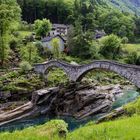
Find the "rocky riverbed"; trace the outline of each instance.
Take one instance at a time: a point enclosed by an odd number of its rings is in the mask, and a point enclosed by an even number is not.
[[[5,107],[3,110],[0,110],[4,112],[0,115],[0,125],[1,125],[18,120],[25,118],[33,117],[41,115],[52,116],[71,116],[77,119],[83,119],[87,117],[96,115],[101,113],[105,113],[109,112],[112,108],[112,104],[121,96],[124,94],[123,91],[130,87],[126,86],[116,85],[103,86],[100,86],[95,84],[79,83],[71,83],[66,86],[62,85],[58,87],[48,88],[42,89],[34,92],[32,96],[32,100],[21,106],[13,110],[7,111]]]

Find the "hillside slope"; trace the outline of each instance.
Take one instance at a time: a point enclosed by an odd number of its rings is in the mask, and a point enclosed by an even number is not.
[[[129,12],[135,14],[140,15],[140,0],[102,0],[105,1],[109,6],[113,7],[117,7],[116,8],[122,11]]]
[[[140,136],[140,116],[132,116],[134,117],[119,119],[119,120],[107,122],[96,125],[92,122],[89,123],[83,127],[80,128],[72,132],[68,133],[67,137],[63,139],[62,137],[61,138],[57,136],[57,135],[59,131],[66,132],[66,126],[67,126],[64,121],[60,120],[53,120],[43,125],[38,126],[34,127],[30,127],[21,131],[16,131],[12,133],[7,132],[3,133],[0,133],[0,139],[3,140],[13,140],[25,140],[26,137],[26,140],[64,140],[64,139],[67,140],[139,140]]]
[[[129,1],[137,7],[140,7],[140,0],[127,0]]]

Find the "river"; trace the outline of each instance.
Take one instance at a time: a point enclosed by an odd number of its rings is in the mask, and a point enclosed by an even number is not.
[[[22,120],[8,124],[4,126],[0,127],[0,131],[9,131],[11,132],[15,130],[21,130],[28,127],[38,125],[43,124],[47,122],[52,119],[61,119],[66,120],[64,121],[68,123],[68,129],[71,131],[85,124],[90,121],[94,121],[98,119],[100,117],[106,114],[98,114],[100,115],[95,115],[97,116],[87,118],[84,120],[79,121],[71,117],[68,117],[46,118],[46,116],[42,116],[32,119],[28,119]],[[124,94],[120,97],[113,103],[112,110],[122,106],[126,104],[135,100],[137,99],[140,94],[140,93],[135,90],[137,89],[133,89],[125,91],[124,90]]]

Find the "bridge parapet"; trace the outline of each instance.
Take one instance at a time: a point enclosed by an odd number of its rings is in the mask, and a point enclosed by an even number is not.
[[[94,61],[88,64],[82,65],[72,65],[63,61],[55,60],[54,60],[40,64],[36,64],[34,68],[37,73],[41,73],[44,74],[48,72],[51,67],[57,67],[63,69],[64,71],[68,76],[70,81],[80,81],[85,75],[87,73],[92,70],[97,69],[102,69],[107,71],[111,71],[116,73],[123,77],[124,77],[134,84],[139,88],[140,88],[140,66],[125,64],[120,63],[112,61],[102,60],[104,61],[98,60]]]

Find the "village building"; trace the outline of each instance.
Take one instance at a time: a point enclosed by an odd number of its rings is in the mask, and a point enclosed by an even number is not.
[[[63,50],[64,52],[66,48],[65,45],[66,47],[67,37],[69,27],[68,25],[60,24],[53,24],[52,26],[52,30],[49,32],[47,36],[41,39],[41,41],[43,45],[43,47],[48,48],[50,50],[54,49],[53,48],[52,44],[52,40],[56,38],[59,40],[59,49],[62,53]]]
[[[99,39],[105,36],[106,36],[106,34],[104,30],[95,30],[95,34],[94,38],[97,39]]]
[[[63,36],[67,36],[68,31],[69,27],[68,25],[60,24],[53,24],[52,27],[52,29],[49,34],[51,35],[49,36],[59,35]]]
[[[44,48],[48,48],[50,50],[54,49],[53,48],[52,44],[52,40],[56,38],[59,40],[59,51],[63,52],[65,48],[66,39],[60,35],[59,34],[57,35],[50,36],[44,37],[41,41],[42,43]]]

